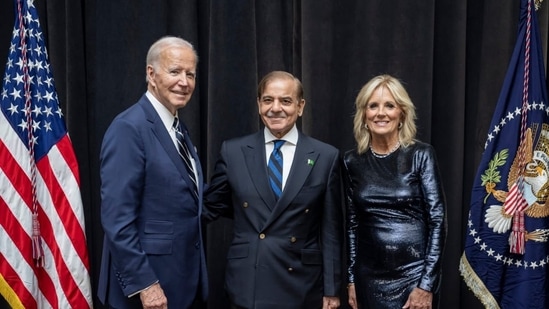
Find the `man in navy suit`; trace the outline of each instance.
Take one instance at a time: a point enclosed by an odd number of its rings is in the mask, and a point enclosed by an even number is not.
[[[163,37],[151,46],[147,55],[146,75],[148,84],[146,93],[134,104],[115,118],[105,134],[100,155],[101,197],[101,216],[103,229],[105,233],[102,262],[98,290],[99,299],[110,308],[168,308],[200,308],[200,304],[207,296],[207,281],[200,220],[202,204],[203,176],[199,159],[188,137],[178,140],[177,134],[186,135],[185,126],[174,126],[178,110],[188,103],[195,87],[197,56],[193,46],[185,40],[175,37]],[[188,168],[181,152],[179,142],[186,145]]]
[[[340,307],[339,293],[341,278],[342,210],[340,184],[339,153],[336,148],[307,136],[296,129],[296,121],[302,115],[305,104],[301,82],[290,73],[279,71],[274,71],[265,76],[259,84],[257,101],[259,114],[266,128],[254,134],[224,142],[209,187],[205,193],[205,206],[204,217],[211,221],[221,216],[233,217],[234,222],[234,237],[228,252],[225,285],[233,309],[330,309]],[[268,171],[275,169],[271,163],[271,152],[280,145],[281,160],[277,174],[282,177],[278,180],[270,180]],[[270,181],[277,185],[273,189]]]

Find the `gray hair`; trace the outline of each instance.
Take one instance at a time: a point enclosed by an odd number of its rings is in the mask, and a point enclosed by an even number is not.
[[[192,50],[195,57],[196,64],[198,64],[198,56],[196,51],[191,43],[181,38],[173,36],[164,36],[152,44],[148,51],[146,58],[146,65],[155,68],[158,63],[160,59],[160,55],[163,50],[169,47],[184,47]],[[148,83],[148,75],[146,75],[146,80]]]

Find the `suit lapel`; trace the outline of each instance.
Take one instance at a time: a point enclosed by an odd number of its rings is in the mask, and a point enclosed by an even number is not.
[[[190,188],[192,188],[194,185],[188,175],[182,159],[181,159],[172,139],[165,127],[159,116],[150,102],[144,95],[139,102],[145,112],[147,119],[151,126],[151,129],[166,152],[168,156],[172,161],[181,175],[182,175]],[[193,148],[192,153],[196,161],[196,153]],[[197,163],[197,168],[199,166]]]
[[[290,204],[301,190],[305,182],[314,166],[314,162],[316,162],[319,155],[318,151],[315,150],[309,142],[309,138],[300,132],[299,133],[299,137],[294,156],[291,169],[283,191],[281,196],[273,211],[272,215],[268,221],[266,226],[278,218]]]
[[[263,131],[261,131],[255,135],[254,140],[250,143],[241,147],[245,158],[245,161],[250,178],[260,196],[266,205],[267,205],[271,211],[276,202],[275,197],[268,182],[268,178],[266,162],[265,145]]]

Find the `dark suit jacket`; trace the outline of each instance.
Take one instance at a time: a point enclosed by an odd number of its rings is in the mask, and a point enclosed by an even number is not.
[[[261,131],[252,135],[224,142],[210,185],[205,194],[205,219],[212,220],[221,215],[234,217],[234,238],[228,252],[226,275],[226,289],[233,304],[239,307],[261,309],[308,309],[321,308],[323,296],[335,296],[339,295],[341,272],[342,212],[340,173],[338,160],[339,152],[334,147],[306,136],[300,132],[291,170],[282,195],[277,203],[268,182],[265,148],[264,133]]]
[[[141,290],[158,280],[167,297],[169,308],[188,308],[200,289],[203,296],[207,297],[207,281],[200,220],[202,203],[203,177],[198,157],[192,146],[191,150],[198,167],[199,199],[195,198],[190,190],[192,184],[181,158],[167,130],[147,97],[143,95],[139,101],[116,117],[105,134],[101,152],[101,213],[102,225],[105,233],[101,269],[98,286],[98,294],[100,301],[116,308],[142,308],[138,295],[129,299],[127,296]]]

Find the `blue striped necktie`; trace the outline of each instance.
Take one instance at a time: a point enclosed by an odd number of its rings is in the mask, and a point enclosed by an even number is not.
[[[177,117],[175,117],[173,125],[175,132],[176,137],[178,146],[178,151],[180,156],[183,160],[188,173],[189,177],[193,183],[194,187],[192,189],[194,195],[198,198],[198,194],[197,187],[198,189],[196,178],[193,167],[191,161],[191,156],[189,148],[185,140],[184,134],[181,130],[179,122]]]
[[[269,159],[268,166],[269,182],[277,200],[278,200],[282,192],[282,181],[283,161],[283,157],[282,153],[280,149],[285,142],[285,140],[273,140],[274,148],[271,154]]]

